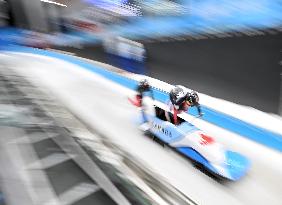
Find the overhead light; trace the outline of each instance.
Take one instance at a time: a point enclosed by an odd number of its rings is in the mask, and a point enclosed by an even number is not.
[[[60,6],[67,7],[67,5],[56,2],[49,0],[40,0],[43,2],[53,4]]]

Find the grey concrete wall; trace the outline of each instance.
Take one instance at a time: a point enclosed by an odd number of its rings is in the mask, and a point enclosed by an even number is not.
[[[173,84],[182,84],[188,87],[210,95],[228,100],[237,103],[254,107],[261,110],[268,112],[278,113],[279,108],[280,88],[280,75],[282,66],[278,63],[282,60],[282,33],[273,35],[269,34],[261,36],[254,36],[252,37],[246,36],[218,39],[189,40],[176,42],[147,43],[146,47],[148,51],[149,59],[148,66],[152,76]]]
[[[60,30],[60,28],[58,24],[60,20],[60,9],[57,5],[51,4],[45,4],[44,7],[46,14],[48,20],[49,30],[53,32],[59,32]]]
[[[46,13],[42,6],[42,2],[39,0],[8,0],[9,5],[11,9],[12,14],[14,21],[15,26],[23,28],[30,29],[38,31],[47,32],[48,30],[48,26],[46,17]]]
[[[27,16],[30,28],[30,29],[38,31],[46,32],[49,30],[48,27],[46,12],[43,8],[42,6],[42,2],[38,0],[20,0],[23,2],[25,11]]]
[[[8,24],[9,17],[8,6],[7,2],[3,1],[0,0],[0,27],[5,26],[9,25]]]
[[[15,26],[22,28],[28,28],[29,23],[25,12],[24,6],[21,0],[8,0],[9,6],[11,10],[11,14],[13,19],[13,24],[14,22]]]

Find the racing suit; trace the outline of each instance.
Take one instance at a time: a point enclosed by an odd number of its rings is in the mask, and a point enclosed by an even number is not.
[[[168,101],[167,105],[168,105],[170,112],[166,111],[165,110],[165,115],[167,120],[175,125],[177,125],[181,124],[182,121],[181,120],[177,115],[183,112],[188,112],[189,107],[190,107],[197,106],[198,116],[202,116],[203,115],[201,109],[200,104],[198,103],[192,106],[186,102],[182,103],[183,104],[179,106],[175,105],[170,101]]]
[[[152,98],[153,99],[154,99],[153,97],[153,93],[151,89],[149,88],[151,87],[144,87],[140,85],[138,85],[136,89],[137,92],[135,101],[131,101],[132,103],[138,107],[141,107],[142,105],[142,101],[144,92],[150,92],[150,94]]]

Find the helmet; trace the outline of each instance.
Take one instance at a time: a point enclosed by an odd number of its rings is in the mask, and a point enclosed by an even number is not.
[[[143,88],[145,90],[149,89],[149,83],[146,79],[142,79],[139,83],[139,87]]]
[[[190,104],[192,106],[197,105],[199,101],[199,97],[197,93],[198,92],[193,91],[191,92],[187,95],[187,100]]]
[[[176,86],[170,91],[169,96],[170,94],[170,99],[172,103],[173,104],[178,106],[180,105],[186,100],[187,96],[187,90],[182,86]]]

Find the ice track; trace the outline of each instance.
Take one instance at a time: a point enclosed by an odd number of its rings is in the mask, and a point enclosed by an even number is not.
[[[18,73],[27,77],[32,82],[43,88],[54,95],[60,102],[66,106],[76,115],[89,126],[97,129],[118,144],[143,161],[145,166],[149,167],[154,171],[158,173],[176,187],[199,204],[209,205],[216,204],[282,204],[282,153],[270,149],[240,136],[234,134],[198,119],[194,121],[195,125],[208,132],[214,134],[217,139],[232,149],[240,152],[250,158],[252,163],[252,167],[248,175],[238,182],[230,182],[220,183],[193,167],[190,161],[179,155],[168,148],[164,148],[143,135],[133,123],[138,113],[135,108],[128,103],[127,96],[132,95],[133,91],[129,90],[84,69],[66,62],[60,60],[29,54],[11,54],[7,55],[0,55],[1,62],[5,63],[13,68]]]

